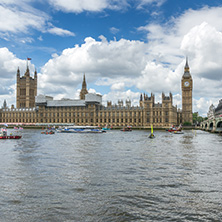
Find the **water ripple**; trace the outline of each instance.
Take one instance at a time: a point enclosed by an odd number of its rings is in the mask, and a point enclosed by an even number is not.
[[[99,135],[58,134],[50,135],[41,135],[39,130],[23,130],[23,139],[16,141],[1,141],[0,172],[1,177],[0,184],[1,191],[0,196],[0,221],[7,222],[29,222],[92,221],[140,221],[220,221],[222,217],[221,209],[222,197],[222,165],[221,136],[200,131],[195,134],[187,130],[183,135],[174,135],[164,131],[155,131],[156,137],[153,141],[148,139],[148,131],[133,131],[127,134],[115,130]]]

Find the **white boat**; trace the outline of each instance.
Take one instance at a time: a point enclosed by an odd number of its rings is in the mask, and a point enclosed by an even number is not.
[[[106,132],[105,130],[101,130],[99,127],[95,126],[68,126],[66,127],[57,129],[57,132],[60,133],[101,133]]]

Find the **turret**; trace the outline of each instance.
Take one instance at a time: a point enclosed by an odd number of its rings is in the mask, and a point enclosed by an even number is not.
[[[34,75],[34,79],[38,80],[37,79],[37,70],[35,69]]]
[[[140,96],[140,101],[144,101],[143,100],[142,92]]]
[[[126,100],[126,105],[127,107],[131,107],[131,100]]]
[[[123,107],[123,100],[118,100],[118,105],[119,107]]]
[[[112,106],[112,102],[111,101],[107,101],[107,107],[111,107]]]
[[[27,66],[25,74],[26,77],[30,77],[30,73],[28,65]]]
[[[6,100],[4,100],[3,105],[4,110],[6,107],[7,109],[7,104]]]
[[[20,71],[18,66],[17,73],[17,79],[20,78]]]

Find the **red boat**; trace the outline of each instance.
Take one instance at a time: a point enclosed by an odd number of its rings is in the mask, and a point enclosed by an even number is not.
[[[172,126],[172,127],[166,130],[169,132],[181,131],[182,130],[182,126],[180,125],[181,126],[177,127]]]
[[[19,139],[23,136],[16,135],[14,136],[0,136],[0,139]]]
[[[0,139],[19,139],[23,136],[19,135],[14,135],[10,134],[8,137],[7,133],[7,129],[3,128],[2,128],[0,132]]]

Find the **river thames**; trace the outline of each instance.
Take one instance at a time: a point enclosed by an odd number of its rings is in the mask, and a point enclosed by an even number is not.
[[[184,134],[177,135],[162,131],[155,131],[156,139],[148,139],[149,132],[137,130],[130,132],[122,132],[114,129],[103,134],[66,134],[42,135],[40,130],[26,130],[22,131],[23,137],[19,140],[1,140],[0,171],[0,222],[51,222],[90,221],[94,222],[101,221],[114,221],[118,222],[125,221],[221,221],[222,215],[222,136],[201,131],[185,131]]]

